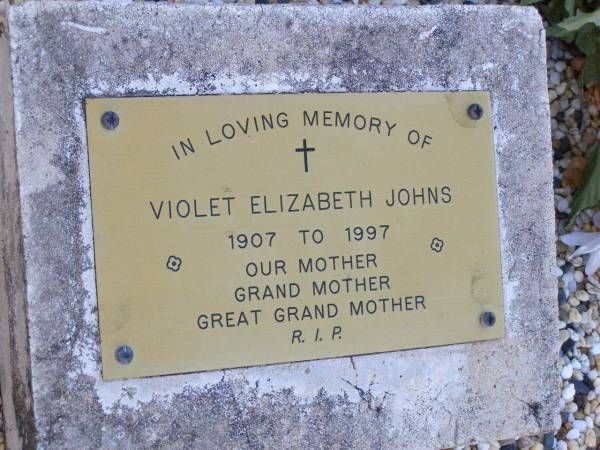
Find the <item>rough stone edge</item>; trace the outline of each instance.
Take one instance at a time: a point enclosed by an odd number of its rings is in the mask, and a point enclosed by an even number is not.
[[[2,411],[6,444],[8,449],[31,448],[35,445],[35,427],[33,413],[27,326],[26,320],[25,273],[19,187],[17,171],[11,65],[8,34],[8,21],[0,8],[0,212],[0,250],[1,254],[0,263],[0,390],[2,397]]]

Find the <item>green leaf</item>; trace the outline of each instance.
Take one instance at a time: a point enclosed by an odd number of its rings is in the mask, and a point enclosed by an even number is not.
[[[568,43],[572,43],[577,33],[576,31],[566,31],[556,25],[554,25],[546,29],[546,31],[548,36],[557,37]]]
[[[565,0],[551,0],[549,3],[542,6],[542,11],[545,18],[552,24],[559,22],[565,17],[565,11],[564,7],[565,3]]]
[[[577,34],[575,42],[576,46],[586,55],[593,55],[596,51],[600,42],[600,29],[591,23],[586,23]]]
[[[570,17],[561,21],[547,30],[548,35],[561,38],[565,35],[579,31],[586,23],[591,23],[597,26],[600,26],[600,7],[594,11],[589,13],[580,13],[575,16]]]
[[[600,86],[600,48],[593,54],[587,56],[583,67],[580,74],[579,79],[581,86],[585,86],[594,80]]]
[[[594,147],[590,148],[587,153],[587,163],[584,171],[582,183],[575,194],[572,202],[568,225],[566,226],[571,226],[579,212],[585,209],[593,207],[600,202],[600,159],[598,156],[600,143],[597,143]]]
[[[575,13],[575,0],[565,0],[564,9],[567,14],[568,17],[573,16]]]

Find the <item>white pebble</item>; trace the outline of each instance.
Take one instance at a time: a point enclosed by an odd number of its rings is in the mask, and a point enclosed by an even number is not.
[[[587,423],[583,420],[575,420],[573,423],[573,428],[576,429],[581,432],[586,430],[587,428]],[[571,439],[575,439],[577,438],[573,438]]]
[[[578,228],[583,228],[589,221],[587,217],[583,214],[579,215],[576,218],[575,224],[576,224]]]
[[[562,285],[561,287],[565,290],[565,294],[568,296],[569,295],[576,290],[576,283],[573,277],[571,273],[573,272],[569,273],[570,277],[567,277],[566,275],[562,277]]]
[[[577,256],[571,260],[573,267],[581,267],[583,263],[583,259],[581,256]]]
[[[588,416],[585,417],[585,423],[586,421],[587,428],[591,429],[595,426],[594,425],[592,418]]]
[[[572,365],[568,364],[564,366],[561,371],[561,377],[566,380],[570,379],[572,377],[573,373],[573,369]]]
[[[577,440],[580,436],[580,430],[573,428],[566,434],[566,438],[569,440]]]
[[[566,198],[562,197],[557,201],[556,208],[559,212],[566,213],[568,213],[570,209],[569,206],[569,202]]]
[[[558,72],[554,71],[553,70],[550,74],[549,79],[550,84],[555,85],[555,86],[559,84],[560,84],[560,75]]]
[[[575,295],[577,299],[583,302],[585,302],[589,301],[590,296],[589,295],[586,291],[582,290],[577,290],[579,291],[576,291]]]
[[[559,72],[563,72],[566,68],[567,66],[565,62],[563,61],[557,61],[555,65],[555,70]]]
[[[490,444],[486,443],[481,443],[477,445],[477,450],[489,450],[490,448]]]
[[[577,283],[581,283],[584,279],[584,273],[578,270],[574,272],[574,278]]]
[[[566,400],[570,400],[574,398],[575,392],[575,388],[573,384],[569,383],[568,383],[562,392],[562,397]]]
[[[562,82],[557,86],[556,91],[559,96],[563,94],[566,90],[567,88],[567,84],[566,82]]]
[[[563,57],[564,53],[564,50],[560,48],[556,42],[555,40],[552,44],[551,55],[552,59],[555,60],[559,60]]]
[[[588,379],[589,377],[592,381],[597,378],[598,378],[598,374],[597,370],[593,369],[595,370],[591,370],[588,374]]]
[[[595,356],[596,355],[600,354],[600,344],[596,344],[590,349],[590,353]]]
[[[559,440],[556,445],[556,450],[568,450],[568,448],[567,444],[563,440]]]
[[[592,217],[592,220],[595,227],[600,228],[600,211],[595,211]]]
[[[587,356],[588,355],[584,355],[580,356],[581,367],[581,371],[585,373],[589,372],[590,366],[590,362]]]

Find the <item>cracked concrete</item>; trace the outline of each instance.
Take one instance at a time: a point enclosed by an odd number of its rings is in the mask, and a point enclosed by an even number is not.
[[[533,8],[453,6],[406,8],[271,6],[210,7],[160,3],[41,1],[10,6],[7,11],[11,58],[0,58],[3,89],[13,88],[14,100],[2,101],[2,155],[10,177],[1,181],[2,209],[12,205],[9,226],[3,228],[2,249],[15,264],[0,266],[4,276],[17,275],[17,284],[1,285],[2,386],[9,448],[29,447],[50,448],[395,448],[428,449],[535,433],[558,427],[557,327],[551,162],[543,24]],[[505,302],[506,335],[503,340],[364,356],[202,373],[105,382],[101,379],[83,99],[92,96],[220,94],[224,93],[461,90],[489,90],[492,96]]]

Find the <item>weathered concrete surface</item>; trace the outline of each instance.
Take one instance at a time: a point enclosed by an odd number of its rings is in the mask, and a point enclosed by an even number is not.
[[[25,263],[26,296],[1,297],[7,308],[27,310],[29,342],[12,343],[20,353],[30,346],[31,368],[18,379],[31,384],[34,415],[23,432],[41,448],[395,448],[426,449],[533,433],[558,427],[557,315],[555,294],[551,151],[546,86],[544,33],[540,19],[534,9],[514,7],[429,7],[396,9],[348,7],[207,7],[171,4],[60,2],[28,2],[8,8],[23,248],[15,247]],[[490,89],[493,101],[506,324],[505,340],[375,355],[145,379],[105,382],[101,380],[83,99],[88,96],[167,95],[308,91],[457,90]],[[1,249],[19,242],[19,230],[13,228]],[[2,183],[2,194],[15,201],[14,186]],[[15,324],[3,317],[1,325],[15,334]],[[12,367],[13,361],[3,352],[2,364]],[[9,433],[10,445],[17,448],[15,433]],[[2,370],[2,385],[12,370]]]
[[[0,16],[0,387],[2,399],[4,431],[11,439],[13,447],[32,447],[34,434],[30,377],[30,359],[28,350],[25,293],[25,267],[24,263],[19,191],[17,172],[12,89],[10,66],[9,44],[6,17]]]

